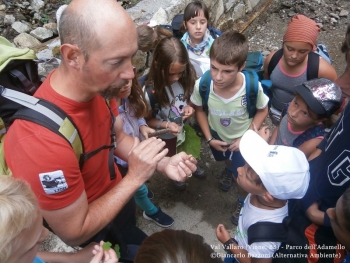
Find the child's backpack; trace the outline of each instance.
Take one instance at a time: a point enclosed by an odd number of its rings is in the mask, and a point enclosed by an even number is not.
[[[280,242],[282,243],[279,249],[274,253],[273,263],[298,262],[323,262],[322,260],[327,259],[325,262],[333,262],[334,255],[337,255],[338,260],[341,259],[341,255],[344,256],[344,246],[342,249],[334,235],[332,228],[329,227],[319,226],[313,223],[302,214],[297,215],[289,216],[285,217],[282,223],[262,222],[258,222],[252,225],[248,228],[247,235],[249,245],[256,242]],[[320,261],[318,261],[318,256],[320,257]]]
[[[177,16],[176,14],[172,20],[171,25],[159,25],[162,27],[167,29],[173,33],[173,36],[179,39],[181,39],[183,35],[183,34],[180,29],[183,23],[183,14],[178,14]],[[208,27],[208,29],[210,32],[210,33],[214,40],[215,39],[223,33],[221,31],[217,29],[212,27]]]
[[[319,62],[319,58],[320,56],[326,60],[327,62],[331,63],[331,60],[326,46],[322,44],[318,44],[317,46],[317,50],[315,52],[311,52],[308,54],[307,73],[307,80],[312,80],[310,79],[318,78]],[[269,63],[268,68],[268,75],[271,76],[272,72],[279,62],[283,55],[283,49],[280,49],[273,55]]]
[[[246,101],[249,117],[249,118],[253,118],[256,113],[256,104],[258,92],[259,82],[259,78],[256,72],[251,70],[244,70],[241,72],[245,75],[246,85]],[[199,92],[202,99],[202,107],[204,111],[208,114],[208,102],[210,91],[210,87],[212,79],[211,78],[210,69],[202,75],[199,85]]]
[[[39,124],[66,139],[74,150],[81,169],[85,161],[97,153],[101,150],[109,148],[111,149],[109,170],[111,174],[111,178],[115,178],[113,153],[114,141],[108,146],[103,146],[93,152],[85,153],[83,144],[78,130],[72,119],[61,109],[51,102],[33,97],[33,95],[41,83],[36,64],[33,59],[36,58],[34,51],[28,49],[19,49],[13,46],[7,39],[0,37],[0,128],[0,174],[12,175],[5,161],[4,152],[4,140],[7,130],[15,119],[24,119]],[[114,134],[113,124],[111,130],[111,134]]]

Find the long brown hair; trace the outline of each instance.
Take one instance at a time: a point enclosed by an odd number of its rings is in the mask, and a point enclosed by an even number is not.
[[[134,109],[135,113],[135,117],[139,118],[143,118],[147,116],[148,112],[148,109],[147,104],[143,90],[138,81],[136,74],[132,81],[131,93],[130,94],[128,98],[131,107]]]
[[[199,235],[190,233],[184,230],[177,230],[167,229],[160,232],[157,232],[146,238],[138,250],[138,252],[134,261],[136,263],[165,263],[163,262],[172,263],[213,263],[222,262],[219,257],[213,259],[213,249],[207,244],[205,242],[203,237]]]
[[[184,89],[184,99],[188,101],[192,93],[196,77],[194,68],[190,62],[187,51],[185,47],[179,39],[172,37],[162,39],[157,45],[153,55],[153,60],[150,69],[148,77],[146,81],[146,87],[153,86],[155,91],[155,95],[160,107],[166,107],[170,105],[170,101],[166,92],[165,87],[169,87],[171,93],[172,92],[171,87],[169,80],[169,70],[172,64],[177,63],[185,65],[185,69],[181,77],[178,81]]]

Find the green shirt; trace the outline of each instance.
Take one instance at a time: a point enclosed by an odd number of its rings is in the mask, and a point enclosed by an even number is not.
[[[246,98],[245,79],[244,75],[241,73],[243,77],[243,85],[235,95],[228,99],[223,98],[213,92],[213,81],[211,81],[210,90],[208,101],[208,122],[211,129],[217,132],[221,139],[227,143],[231,143],[231,141],[242,136],[250,127],[252,119],[249,119],[249,114],[246,105]],[[259,84],[256,108],[259,109],[264,109],[268,103],[268,97],[264,94],[260,82]],[[195,84],[194,91],[191,97],[191,101],[197,106],[202,106],[202,99],[199,92],[199,85],[200,79],[198,79]]]

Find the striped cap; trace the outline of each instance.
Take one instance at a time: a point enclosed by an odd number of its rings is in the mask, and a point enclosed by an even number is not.
[[[289,41],[290,42],[304,42],[309,43],[313,46],[313,50],[316,50],[316,43],[318,35],[320,31],[320,27],[316,24],[316,22],[309,18],[303,15],[298,14],[293,17],[289,23],[288,27],[283,38],[283,42]]]

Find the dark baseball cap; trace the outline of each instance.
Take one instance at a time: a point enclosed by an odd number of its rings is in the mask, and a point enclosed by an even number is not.
[[[311,110],[318,115],[329,117],[337,111],[341,107],[343,98],[341,88],[331,80],[324,78],[317,78],[312,80],[304,82],[303,84],[295,87],[295,91],[303,98]]]

